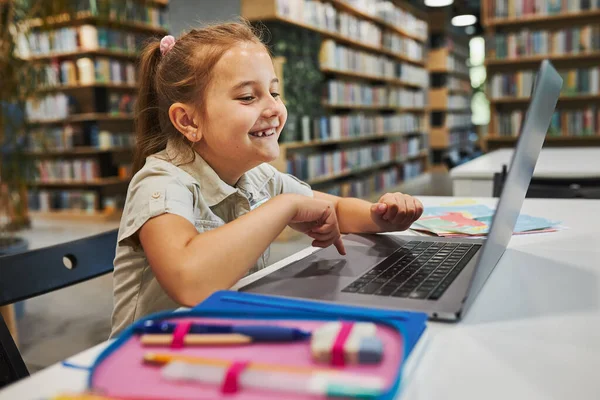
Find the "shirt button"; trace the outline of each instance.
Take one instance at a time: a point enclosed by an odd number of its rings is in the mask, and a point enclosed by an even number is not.
[[[152,195],[152,197],[156,199],[160,197],[161,196],[160,192],[154,192]]]

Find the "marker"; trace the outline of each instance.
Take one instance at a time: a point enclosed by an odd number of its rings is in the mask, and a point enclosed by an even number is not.
[[[284,342],[305,340],[311,337],[311,332],[306,331],[296,328],[287,327],[272,325],[243,325],[192,323],[188,332],[190,334],[237,334],[246,336],[251,338],[253,342]],[[154,321],[150,320],[145,322],[142,326],[134,328],[134,332],[138,334],[172,334],[177,324],[173,322],[161,321]]]

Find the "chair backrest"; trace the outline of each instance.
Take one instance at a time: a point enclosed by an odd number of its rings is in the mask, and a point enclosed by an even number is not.
[[[529,198],[550,198],[559,199],[564,198],[600,199],[600,178],[577,177],[569,178],[548,178],[532,177],[526,196]],[[503,171],[499,173],[494,173],[493,184],[493,197],[499,197],[502,191],[506,177],[505,166],[503,166]]]
[[[0,306],[10,304],[47,293],[88,280],[113,271],[113,263],[116,247],[118,230],[112,230],[100,234],[53,246],[4,256],[0,256]],[[0,387],[26,376],[28,372],[2,316],[0,314]]]

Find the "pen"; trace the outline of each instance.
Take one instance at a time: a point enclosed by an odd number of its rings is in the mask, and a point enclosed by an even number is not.
[[[188,334],[237,334],[247,336],[251,338],[253,342],[265,341],[268,342],[283,342],[305,340],[311,336],[311,332],[295,328],[272,325],[242,325],[218,324],[192,323]],[[133,331],[138,334],[172,334],[177,324],[173,322],[161,321],[147,321],[141,326],[137,328]]]

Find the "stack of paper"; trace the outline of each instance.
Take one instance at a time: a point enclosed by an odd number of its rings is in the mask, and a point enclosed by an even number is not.
[[[495,210],[486,205],[463,205],[431,207],[426,207],[421,218],[412,225],[412,229],[439,236],[450,237],[482,236],[487,234],[492,221]],[[518,218],[514,231],[515,234],[535,233],[556,231],[560,222],[546,219],[547,218],[537,217],[521,214]]]

